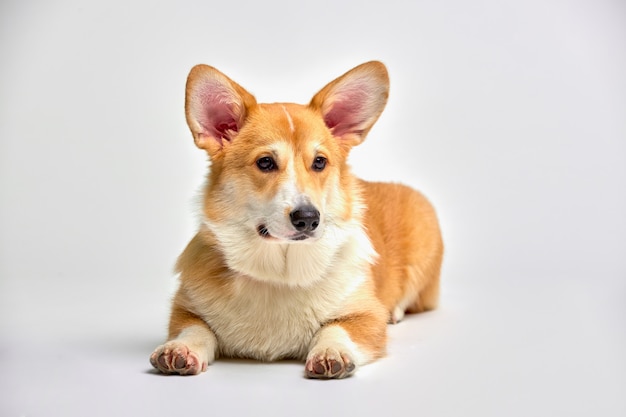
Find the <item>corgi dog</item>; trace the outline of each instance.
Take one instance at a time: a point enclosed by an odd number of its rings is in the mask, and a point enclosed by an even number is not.
[[[303,360],[305,377],[325,379],[349,377],[358,367],[381,357],[386,353],[387,324],[399,322],[405,314],[434,309],[438,302],[443,245],[435,210],[423,195],[403,185],[365,182],[352,175],[347,160],[353,146],[361,144],[386,105],[390,83],[385,65],[374,60],[358,66],[323,87],[307,105],[288,103],[261,104],[245,89],[212,66],[198,65],[191,70],[186,83],[186,119],[197,147],[206,151],[211,162],[202,201],[202,221],[198,231],[178,259],[179,287],[173,299],[167,342],[156,348],[149,360],[162,374],[199,375],[218,357],[249,358],[265,361],[288,359]]]

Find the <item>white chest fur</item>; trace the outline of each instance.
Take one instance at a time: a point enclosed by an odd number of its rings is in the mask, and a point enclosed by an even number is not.
[[[241,272],[232,275],[227,290],[218,294],[189,294],[196,311],[209,325],[218,338],[218,351],[223,356],[246,357],[268,361],[283,358],[304,359],[310,347],[311,339],[323,324],[345,313],[347,301],[353,302],[353,295],[367,278],[370,263],[375,255],[367,237],[360,227],[353,234],[349,234],[343,243],[329,252],[317,253],[330,245],[319,242],[325,246],[309,245],[295,245],[283,252],[282,258],[274,253],[264,254],[258,249],[247,254],[256,258],[245,261],[251,265],[261,262],[271,256],[273,268],[282,272],[271,279],[267,276],[255,278]],[[294,248],[308,248],[308,254],[318,256],[323,267],[311,268],[316,271],[313,275],[309,272],[303,276],[298,275],[298,267],[290,267],[289,262],[301,262],[304,251]],[[264,245],[274,251],[279,245]],[[294,285],[300,281],[303,285]]]

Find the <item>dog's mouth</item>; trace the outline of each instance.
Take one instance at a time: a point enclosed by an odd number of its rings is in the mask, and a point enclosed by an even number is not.
[[[272,238],[272,237],[265,225],[261,224],[257,227],[257,231],[259,235],[263,238],[267,238],[268,239]]]
[[[260,236],[264,239],[271,240],[279,240],[268,232],[267,225],[261,224],[257,228],[257,232],[259,236]],[[305,240],[313,236],[311,236],[305,233],[299,233],[292,236],[289,236],[286,240],[296,241],[300,241]]]

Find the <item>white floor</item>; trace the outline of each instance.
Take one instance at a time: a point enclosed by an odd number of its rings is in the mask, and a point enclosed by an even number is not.
[[[610,0],[589,2],[496,0],[406,3],[316,2],[300,7],[284,0],[250,3],[113,1],[85,3],[77,0],[5,2],[0,7],[0,332],[0,416],[268,415],[577,416],[626,416],[626,30],[626,5]],[[195,230],[194,197],[207,167],[204,156],[194,146],[183,116],[185,78],[192,65],[202,62],[216,66],[265,101],[307,101],[320,87],[356,64],[377,58],[389,65],[392,87],[388,107],[364,144],[350,155],[355,173],[370,180],[402,181],[423,190],[438,208],[446,243],[441,308],[390,327],[389,355],[344,381],[313,381],[303,378],[303,364],[221,360],[199,377],[162,377],[151,371],[147,357],[165,335],[175,259]]]
[[[261,412],[276,415],[398,415],[411,412],[432,416],[474,415],[479,416],[623,416],[626,411],[626,373],[624,321],[624,284],[615,282],[609,287],[555,280],[547,286],[536,279],[520,286],[449,284],[444,294],[444,306],[435,312],[409,317],[403,322],[390,328],[389,356],[380,361],[364,367],[352,378],[340,381],[316,381],[303,378],[303,364],[294,362],[260,363],[252,361],[220,360],[198,377],[168,377],[155,374],[148,363],[148,354],[158,342],[161,334],[150,320],[132,308],[125,308],[129,320],[99,318],[76,334],[34,336],[25,334],[18,338],[4,338],[0,348],[2,416],[82,416],[141,415],[162,416],[185,413],[225,413],[229,415],[255,415]],[[52,328],[63,329],[61,324],[48,323]]]

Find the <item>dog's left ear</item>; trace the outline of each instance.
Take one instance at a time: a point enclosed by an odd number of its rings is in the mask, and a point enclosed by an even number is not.
[[[244,124],[251,108],[257,104],[255,98],[242,87],[215,68],[205,65],[196,65],[191,71],[187,80],[185,106],[187,122],[194,138],[195,143],[198,147],[207,151],[211,157],[218,155],[224,147],[234,139]]]
[[[372,61],[359,65],[327,85],[314,96],[309,105],[313,109],[320,111],[327,126],[331,131],[333,135],[349,146],[353,146],[361,143],[382,112],[387,102],[389,91],[389,77],[385,65],[377,61]]]

